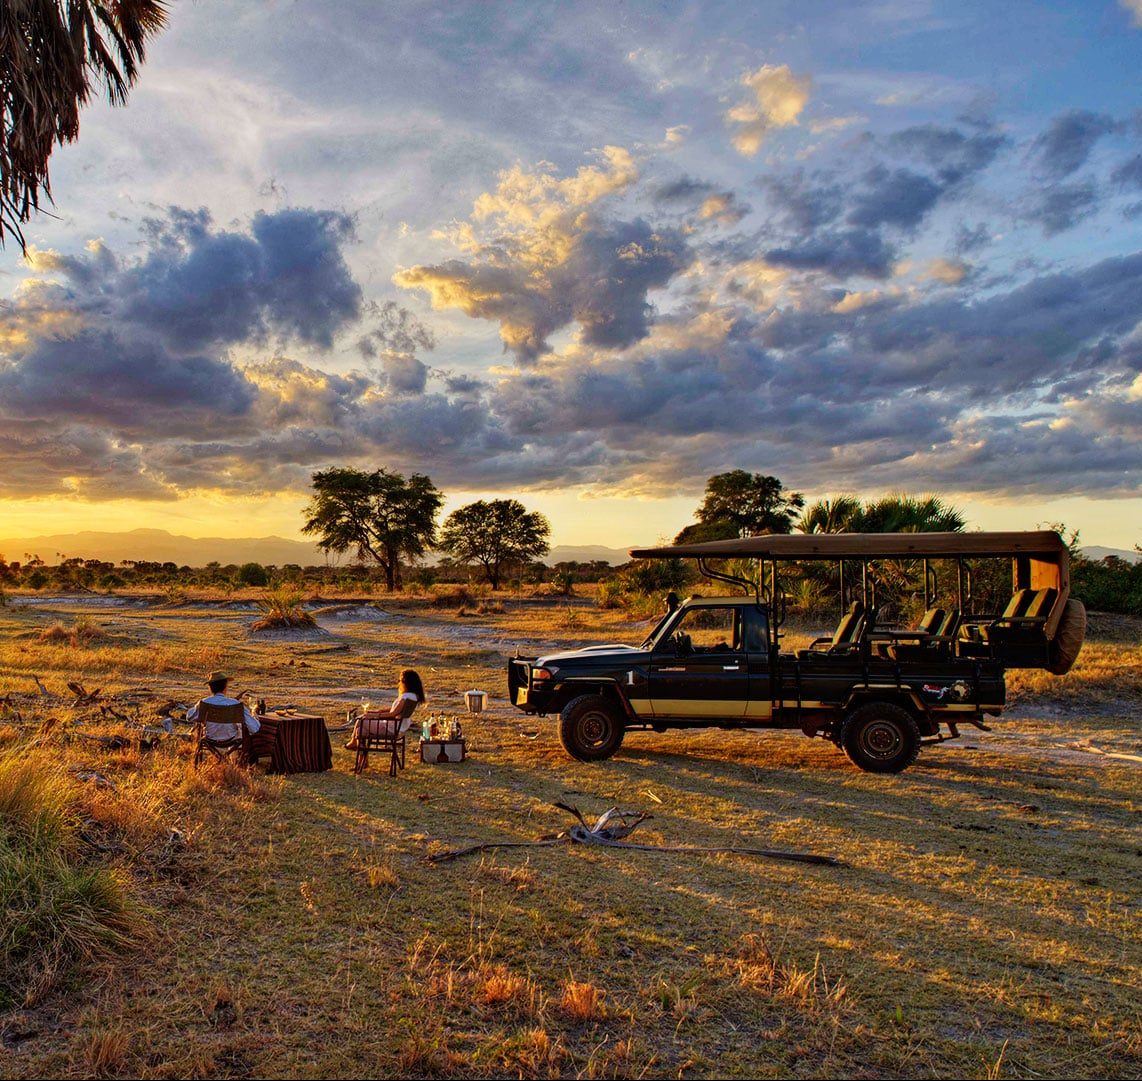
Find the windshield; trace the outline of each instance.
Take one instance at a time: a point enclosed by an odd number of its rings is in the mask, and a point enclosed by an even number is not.
[[[664,613],[664,614],[648,637],[641,644],[640,649],[646,650],[652,648],[654,644],[667,625],[677,613],[677,609]]]

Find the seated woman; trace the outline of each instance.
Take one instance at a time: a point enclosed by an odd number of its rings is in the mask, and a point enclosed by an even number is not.
[[[416,706],[426,701],[426,696],[421,678],[415,670],[407,669],[400,673],[397,697],[388,710],[379,709],[369,710],[358,716],[351,739],[345,746],[352,750],[357,749],[359,735],[398,735],[410,727],[412,714]]]

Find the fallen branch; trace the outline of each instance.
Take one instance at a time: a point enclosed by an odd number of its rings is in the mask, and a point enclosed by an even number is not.
[[[92,692],[88,692],[82,684],[74,681],[69,681],[66,685],[76,697],[72,703],[73,708],[78,706],[94,704],[101,695],[102,688],[99,688]]]
[[[606,847],[633,850],[700,854],[723,853],[747,855],[809,864],[842,867],[847,865],[835,857],[809,853],[736,846],[687,846],[645,845],[624,841],[643,821],[653,817],[645,813],[612,808],[599,817],[593,826],[589,825],[576,807],[556,801],[553,805],[572,814],[580,821],[567,832],[533,841],[486,842],[427,856],[427,861],[433,863],[448,862],[474,853],[502,848],[531,847],[548,847],[567,842],[600,845]]]

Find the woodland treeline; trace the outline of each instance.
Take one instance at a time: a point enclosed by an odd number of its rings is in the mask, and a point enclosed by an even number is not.
[[[688,560],[635,561],[618,567],[601,561],[544,563],[550,527],[545,518],[516,500],[476,500],[437,522],[444,496],[425,475],[331,469],[314,474],[314,492],[302,526],[330,556],[325,565],[207,564],[201,567],[128,559],[117,562],[58,554],[54,564],[30,552],[21,559],[0,559],[0,603],[6,590],[95,591],[154,589],[175,599],[187,588],[209,589],[228,594],[242,588],[286,588],[318,594],[324,589],[369,594],[379,590],[425,593],[439,586],[482,583],[484,588],[572,593],[576,585],[597,584],[598,603],[605,607],[660,597],[665,591],[707,587]],[[890,495],[869,502],[842,495],[809,504],[775,477],[735,470],[710,477],[694,518],[673,540],[680,543],[771,533],[962,531],[966,523],[961,512],[937,496]],[[1142,615],[1142,564],[1112,556],[1095,561],[1081,555],[1079,532],[1054,523],[1069,544],[1072,556],[1072,593],[1094,611]],[[791,568],[786,599],[794,610],[814,611],[835,606],[840,598],[830,568],[820,563]],[[902,617],[915,607],[919,587],[916,567],[890,562],[877,569],[879,595]],[[976,611],[1002,606],[1010,582],[1005,565],[976,569]],[[735,572],[749,576],[750,567],[737,567]]]

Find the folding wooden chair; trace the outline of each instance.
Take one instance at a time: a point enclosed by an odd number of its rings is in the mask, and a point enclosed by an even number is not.
[[[251,735],[246,725],[244,706],[240,703],[223,705],[200,702],[194,735],[195,741],[194,764],[197,769],[208,753],[219,761],[225,761],[236,753],[238,764],[247,765],[253,760]],[[210,737],[207,733],[207,724],[223,724],[229,726],[234,735],[227,738]]]
[[[411,717],[418,703],[412,700],[405,700],[400,717],[396,719],[363,720],[358,723],[356,741],[357,746],[354,772],[358,774],[367,768],[369,751],[390,752],[389,775],[395,777],[399,768],[405,769],[406,733],[411,724]]]

